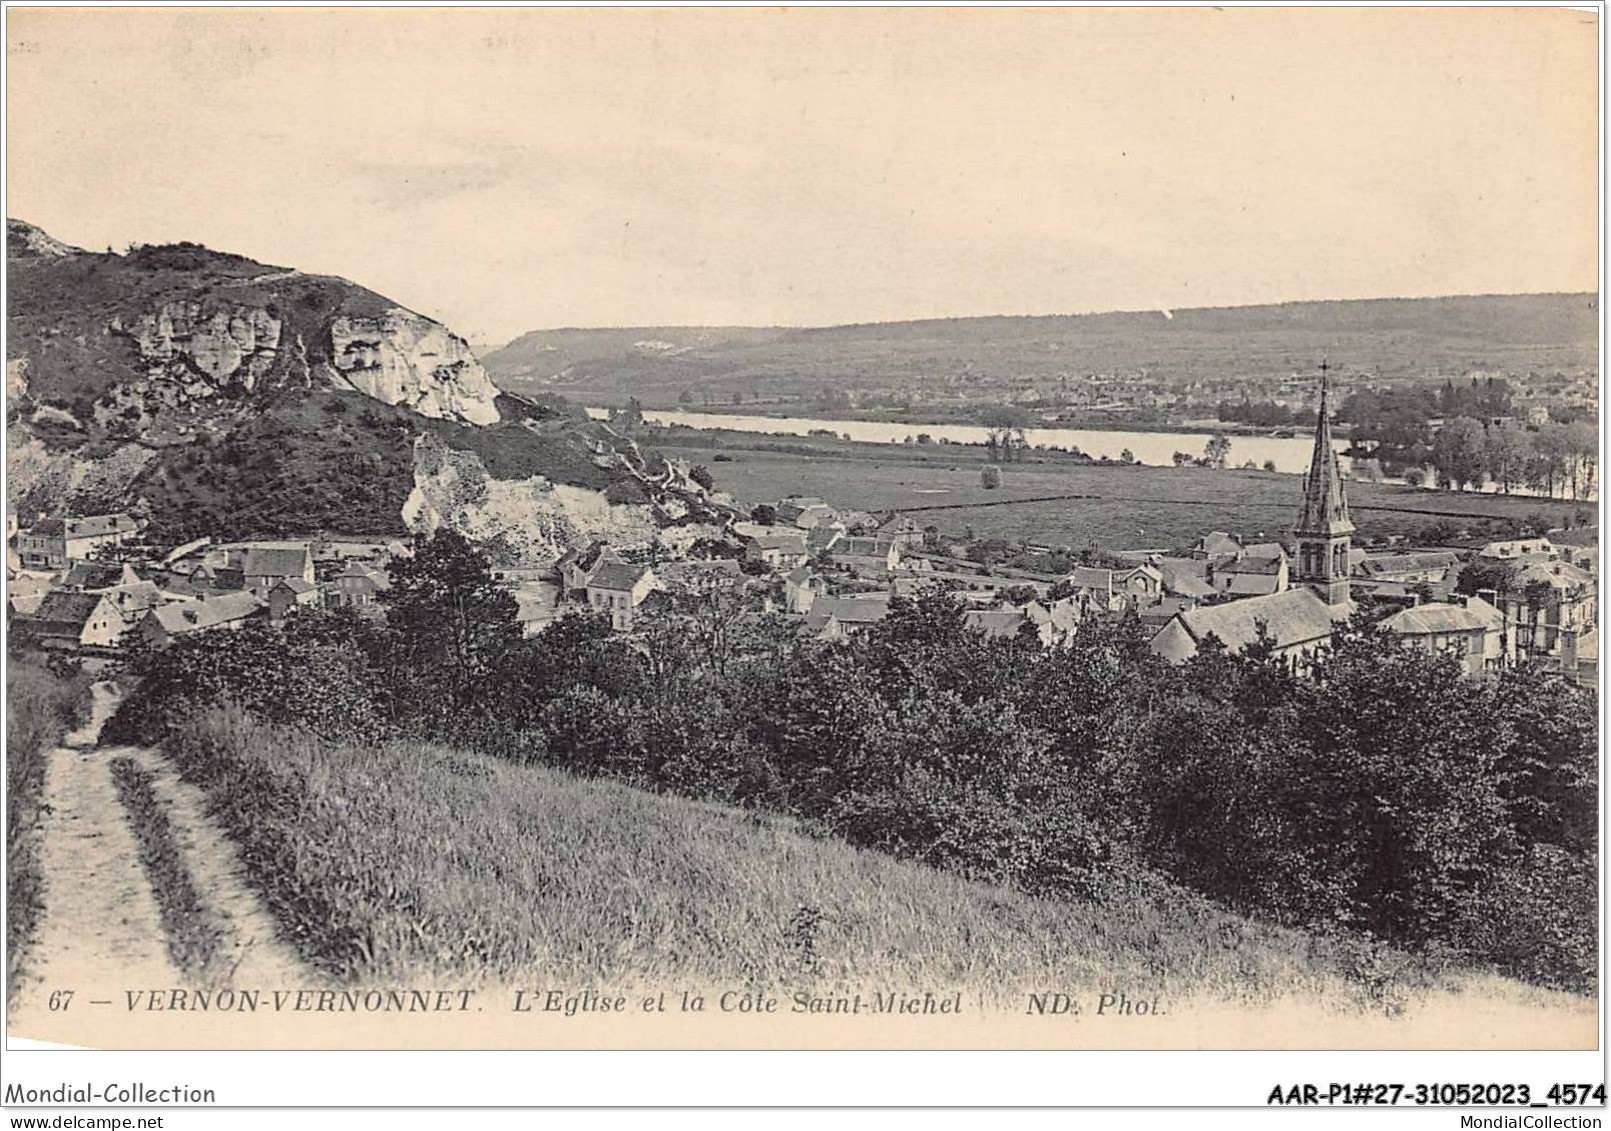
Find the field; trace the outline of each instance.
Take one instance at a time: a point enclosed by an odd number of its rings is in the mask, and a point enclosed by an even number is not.
[[[1057,459],[1004,465],[1001,487],[987,491],[979,484],[983,453],[968,447],[917,449],[911,446],[823,443],[818,455],[805,455],[806,441],[795,441],[788,452],[744,450],[742,434],[722,433],[722,452],[730,461],[716,462],[710,447],[674,448],[670,432],[661,432],[653,442],[669,454],[680,454],[710,467],[718,489],[728,491],[745,507],[795,494],[816,495],[833,505],[875,512],[898,509],[911,512],[920,525],[1044,544],[1124,549],[1188,546],[1207,530],[1225,530],[1253,540],[1286,538],[1303,493],[1301,476],[1255,471],[1088,465]],[[1451,522],[1480,536],[1492,521],[1498,537],[1505,523],[1543,514],[1551,526],[1592,521],[1593,506],[1525,497],[1423,490],[1353,481],[1347,489],[1359,540],[1417,534],[1430,524]]]
[[[1130,984],[1210,1011],[1296,1000],[1334,1016],[1396,1017],[1458,999],[1469,1010],[1479,997],[1517,1007],[1540,1002],[1576,1011],[1578,999],[1467,970],[1440,967],[1380,946],[1281,929],[1241,918],[1161,882],[1103,903],[1037,899],[814,837],[791,820],[657,795],[427,744],[336,746],[219,710],[185,726],[168,747],[184,774],[205,791],[212,814],[235,841],[251,882],[309,963],[345,985],[415,985],[446,976],[456,985],[524,984],[621,987],[734,985],[828,994],[857,987],[902,985],[969,992],[986,1001],[1010,1000],[1024,989],[1052,987],[1074,993]]]

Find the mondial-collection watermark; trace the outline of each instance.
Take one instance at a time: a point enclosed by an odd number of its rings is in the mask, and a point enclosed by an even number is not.
[[[213,1088],[195,1088],[180,1084],[154,1086],[142,1082],[94,1084],[88,1082],[81,1084],[62,1084],[52,1088],[24,1088],[16,1084],[7,1085],[3,1100],[6,1105],[83,1106],[98,1104],[141,1106],[172,1105],[199,1106],[216,1104],[216,1094]]]

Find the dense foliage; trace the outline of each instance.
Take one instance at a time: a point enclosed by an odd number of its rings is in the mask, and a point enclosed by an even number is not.
[[[1042,894],[1093,895],[1158,873],[1235,908],[1284,924],[1325,927],[1464,956],[1546,984],[1592,988],[1596,740],[1593,695],[1557,677],[1525,668],[1471,680],[1452,659],[1406,647],[1360,622],[1339,631],[1325,660],[1300,677],[1261,640],[1235,656],[1213,645],[1177,669],[1153,656],[1135,622],[1087,622],[1068,649],[1044,650],[1033,637],[988,638],[969,629],[947,596],[893,601],[890,616],[855,640],[829,645],[797,639],[790,627],[755,618],[731,593],[675,594],[625,638],[594,617],[573,613],[532,639],[521,638],[478,553],[456,536],[441,536],[400,569],[385,623],[311,614],[285,627],[205,635],[134,662],[145,683],[115,724],[151,741],[198,709],[230,699],[258,716],[336,738],[399,732],[649,788],[785,812],[854,844]]]

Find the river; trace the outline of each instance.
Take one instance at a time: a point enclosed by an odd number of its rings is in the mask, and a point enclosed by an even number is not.
[[[648,423],[803,437],[813,430],[825,430],[857,442],[904,443],[922,433],[934,441],[984,445],[989,431],[981,426],[961,424],[915,424],[690,412],[678,410],[645,410],[642,414]],[[1057,428],[1026,428],[1025,436],[1030,447],[1076,449],[1095,459],[1107,457],[1118,461],[1127,449],[1141,464],[1170,466],[1176,451],[1199,457],[1209,437],[1201,433],[1151,432]],[[1302,473],[1307,470],[1313,450],[1312,437],[1302,435],[1292,438],[1231,435],[1230,464],[1237,467],[1250,460],[1260,467],[1269,459],[1280,472]],[[607,419],[609,410],[589,407],[588,413],[596,419]],[[1341,452],[1348,442],[1334,439],[1334,446]]]
[[[643,410],[643,416],[650,424],[804,437],[814,430],[823,430],[858,443],[904,443],[924,433],[934,442],[985,445],[989,431],[982,426],[961,424],[918,424],[692,412],[677,410]],[[1095,429],[1031,428],[1024,431],[1029,446],[1078,451],[1094,458],[1119,460],[1127,449],[1141,465],[1172,466],[1174,453],[1183,452],[1195,458],[1201,456],[1209,436],[1199,432],[1147,432]],[[1313,450],[1312,435],[1300,434],[1291,438],[1227,434],[1231,443],[1228,465],[1237,468],[1250,461],[1261,468],[1271,460],[1278,472],[1302,474],[1308,470]],[[1349,445],[1347,440],[1333,438],[1345,476],[1403,485],[1405,479],[1383,475],[1372,460],[1357,460],[1341,454]],[[1436,481],[1432,467],[1422,468],[1423,482],[1431,490]],[[608,419],[609,409],[590,407],[585,410],[595,419]],[[1542,492],[1517,486],[1512,494],[1542,497]],[[1490,481],[1481,490],[1495,493],[1498,486]]]

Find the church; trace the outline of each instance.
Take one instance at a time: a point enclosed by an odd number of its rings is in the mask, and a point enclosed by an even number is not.
[[[1292,587],[1284,591],[1183,611],[1170,620],[1152,640],[1151,649],[1172,663],[1182,663],[1194,655],[1202,642],[1212,633],[1233,653],[1256,639],[1261,625],[1275,642],[1277,654],[1297,659],[1328,645],[1334,624],[1348,619],[1356,609],[1349,593],[1349,553],[1354,526],[1349,517],[1345,488],[1330,429],[1328,367],[1322,363],[1320,398],[1313,455],[1306,477],[1301,514],[1294,532],[1298,548]]]

